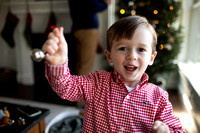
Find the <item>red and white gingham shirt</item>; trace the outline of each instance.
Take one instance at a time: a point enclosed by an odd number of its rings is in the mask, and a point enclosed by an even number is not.
[[[142,82],[133,90],[129,93],[126,88],[122,78],[115,70],[114,72],[98,71],[95,73],[91,73],[86,76],[81,76],[71,75],[68,67],[68,63],[60,66],[55,66],[51,65],[46,62],[45,64],[46,68],[46,76],[49,82],[53,89],[61,98],[66,99],[72,101],[78,101],[85,100],[86,103],[85,108],[85,112],[83,126],[82,131],[85,132],[146,132],[152,132],[152,126],[155,120],[159,120],[163,122],[169,126],[171,132],[182,133],[184,131],[179,121],[172,113],[172,106],[168,99],[168,93],[154,84],[148,83],[148,75],[144,74],[142,78]]]

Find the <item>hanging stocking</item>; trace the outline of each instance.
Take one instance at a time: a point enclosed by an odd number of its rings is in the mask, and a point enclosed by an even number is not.
[[[26,22],[24,32],[24,36],[26,40],[29,47],[32,48],[32,27],[31,29],[32,23],[32,17],[30,12],[29,11],[29,4],[27,0],[26,3],[27,11],[26,18]]]
[[[32,17],[29,11],[28,13],[27,11],[26,22],[24,33],[25,38],[29,47],[32,48],[32,27],[31,29],[32,21]]]
[[[7,15],[6,18],[6,22],[3,29],[2,33],[1,33],[3,38],[8,44],[12,49],[15,45],[13,37],[14,31],[19,21],[19,20],[16,15],[12,14],[10,10],[9,10]]]
[[[52,28],[53,30],[56,26],[56,19],[55,14],[51,11],[48,22],[47,26],[44,32],[45,36],[46,35],[50,34],[48,33],[52,31]]]

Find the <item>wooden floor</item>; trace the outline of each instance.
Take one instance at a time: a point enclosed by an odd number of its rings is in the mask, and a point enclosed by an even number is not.
[[[187,112],[184,106],[182,100],[181,102],[181,98],[180,98],[178,93],[176,89],[175,91],[174,89],[172,90],[167,90],[169,94],[169,99],[172,104],[173,108],[173,112],[175,116],[176,115],[179,118],[182,125],[184,129],[187,133],[198,133],[198,131],[194,123],[194,121],[190,113]]]

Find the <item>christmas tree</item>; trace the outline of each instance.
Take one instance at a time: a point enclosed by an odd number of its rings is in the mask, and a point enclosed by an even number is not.
[[[118,17],[119,18],[120,18],[132,15],[136,15],[145,16],[153,26],[154,27],[156,31],[158,36],[157,51],[158,53],[153,65],[147,69],[146,73],[147,73],[153,78],[150,78],[151,82],[155,83],[155,79],[157,74],[162,74],[163,72],[167,72],[175,70],[177,70],[177,65],[175,62],[176,59],[180,50],[180,44],[182,41],[181,26],[175,27],[175,23],[179,14],[181,3],[176,1],[177,0],[119,0],[118,3],[118,7],[116,12]]]

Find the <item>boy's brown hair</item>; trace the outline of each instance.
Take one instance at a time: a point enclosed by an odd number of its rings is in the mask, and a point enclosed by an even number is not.
[[[111,51],[112,44],[113,40],[119,41],[117,40],[122,39],[131,39],[134,33],[139,27],[144,26],[151,32],[153,37],[152,48],[152,50],[153,54],[156,50],[157,40],[157,35],[155,30],[152,26],[148,21],[146,18],[139,16],[128,16],[130,17],[125,17],[116,22],[108,29],[107,34],[107,50]]]

